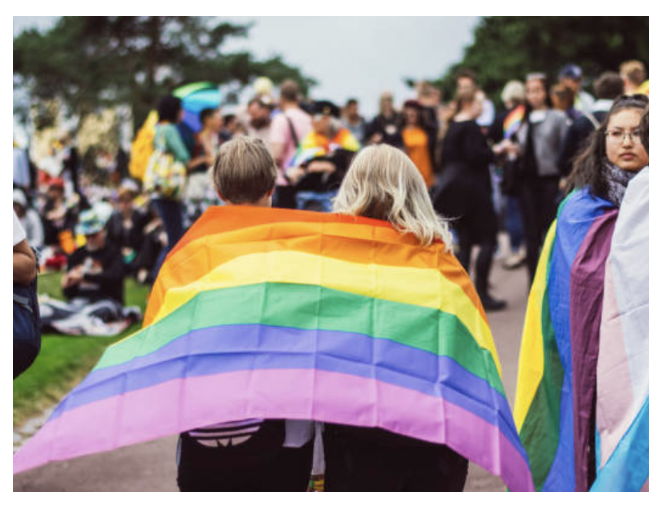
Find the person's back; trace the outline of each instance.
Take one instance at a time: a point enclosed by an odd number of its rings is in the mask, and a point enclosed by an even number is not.
[[[254,419],[216,424],[192,430],[181,434],[178,446],[178,484],[181,491],[306,491],[311,469],[313,450],[313,422]],[[265,143],[261,139],[242,136],[222,144],[217,156],[213,171],[214,184],[219,196],[227,206],[248,206],[271,207],[277,174],[277,166]]]

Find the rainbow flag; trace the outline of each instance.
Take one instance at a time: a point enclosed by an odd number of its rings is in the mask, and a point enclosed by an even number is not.
[[[622,203],[611,243],[611,249],[606,266],[604,306],[600,331],[600,345],[597,370],[597,444],[596,448],[597,478],[592,486],[591,491],[637,491],[649,489],[649,258],[649,169],[645,168],[630,183]]]
[[[600,327],[610,296],[605,291],[605,267],[612,248],[612,239],[618,211],[610,202],[594,197],[585,189],[571,194],[559,207],[558,214],[547,235],[529,298],[522,340],[514,416],[519,433],[528,454],[536,490],[546,491],[588,491],[595,469],[590,469],[588,453],[596,437],[593,405],[596,392],[598,357],[600,353]],[[617,391],[610,395],[615,399]]]
[[[503,122],[503,139],[510,139],[518,131],[521,124],[524,118],[525,114],[525,106],[521,105],[514,108],[508,113]]]
[[[440,242],[423,249],[412,235],[402,235],[384,221],[322,213],[231,206],[209,208],[168,255],[151,294],[143,330],[108,348],[92,372],[61,402],[43,428],[14,456],[14,474],[56,460],[109,450],[217,423],[254,418],[300,419],[381,428],[410,437],[446,445],[498,476],[513,490],[533,490],[526,452],[521,445],[501,381],[498,357],[485,314],[468,275]]]

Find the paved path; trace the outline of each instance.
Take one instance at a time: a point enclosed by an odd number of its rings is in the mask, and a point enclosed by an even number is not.
[[[177,491],[175,460],[176,436],[126,448],[111,452],[83,457],[69,461],[53,463],[14,477],[14,491]],[[506,311],[488,314],[490,323],[502,365],[504,385],[509,401],[513,405],[516,382],[519,346],[527,296],[527,282],[525,268],[514,271],[506,271],[496,264],[491,275],[492,292],[496,297],[507,299],[509,306]],[[504,491],[503,481],[472,464],[466,486],[466,491]]]

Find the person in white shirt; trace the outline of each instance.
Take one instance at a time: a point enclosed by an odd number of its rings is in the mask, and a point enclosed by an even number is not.
[[[28,205],[27,199],[23,191],[19,189],[15,189],[13,193],[13,204],[14,210],[25,232],[27,241],[31,247],[39,249],[44,246],[44,232],[42,223],[38,213]]]

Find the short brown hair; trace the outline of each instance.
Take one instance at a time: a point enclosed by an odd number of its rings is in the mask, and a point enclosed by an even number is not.
[[[276,163],[264,141],[258,138],[240,136],[224,143],[220,148],[216,157],[213,172],[213,178],[216,189],[223,198],[234,204],[252,204],[258,201],[274,188],[277,176],[277,168]]]
[[[601,74],[597,80],[593,83],[595,94],[598,99],[607,99],[614,100],[624,93],[624,84],[621,77],[618,73],[609,71]]]
[[[288,79],[281,84],[280,91],[280,95],[282,99],[291,102],[297,102],[299,98],[299,88],[297,83],[294,80]]]
[[[646,78],[646,74],[644,64],[637,60],[632,60],[624,62],[620,65],[620,74],[624,74],[630,82],[636,85],[640,85],[644,82]]]

